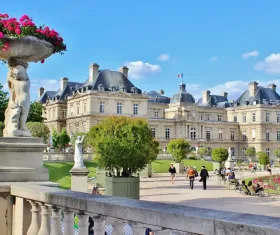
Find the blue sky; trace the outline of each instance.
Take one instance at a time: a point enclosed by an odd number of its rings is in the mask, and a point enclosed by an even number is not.
[[[36,0],[14,0],[12,5],[5,1],[1,3],[1,13],[7,13],[11,16],[19,17],[24,14],[30,15],[36,24],[45,24],[57,30],[64,38],[69,50],[62,56],[56,54],[46,60],[45,64],[30,64],[29,75],[32,82],[31,95],[34,100],[37,95],[37,89],[41,86],[51,89],[57,89],[61,77],[66,76],[73,81],[85,81],[88,76],[88,68],[90,63],[97,62],[104,69],[110,69],[115,70],[125,64],[130,68],[129,77],[133,83],[144,91],[163,89],[169,97],[178,90],[179,79],[176,74],[184,73],[184,80],[187,85],[187,90],[198,98],[203,90],[210,89],[212,93],[217,94],[222,91],[228,91],[230,99],[236,99],[247,87],[248,82],[255,80],[264,85],[273,82],[280,86],[280,61],[279,34],[280,24],[279,17],[280,1],[244,0],[227,1],[221,0],[204,1],[176,0],[172,1],[156,0],[129,1],[125,0],[82,0],[70,2],[49,0],[41,4]],[[4,83],[8,67],[0,65],[0,81]]]

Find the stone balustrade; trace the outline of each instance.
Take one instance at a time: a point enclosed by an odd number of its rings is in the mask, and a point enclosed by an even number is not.
[[[135,200],[117,197],[113,197],[76,192],[49,187],[29,184],[25,185],[16,184],[11,186],[10,194],[14,199],[13,214],[14,228],[13,234],[20,235],[24,234],[31,235],[74,235],[74,215],[78,216],[78,235],[88,235],[89,216],[94,220],[94,235],[105,235],[106,223],[112,224],[112,231],[108,234],[117,235],[122,235],[126,234],[124,228],[128,224],[131,230],[130,235],[144,235],[146,228],[151,228],[156,234],[199,235],[250,235],[248,234],[276,235],[280,234],[280,223],[279,218],[261,216],[197,208],[175,205]]]

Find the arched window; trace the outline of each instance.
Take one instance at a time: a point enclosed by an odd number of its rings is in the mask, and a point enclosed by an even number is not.
[[[246,148],[244,146],[242,149],[242,156],[245,157],[246,155]]]
[[[191,132],[190,130],[191,135],[191,139],[196,139],[196,128],[192,127],[191,127]]]

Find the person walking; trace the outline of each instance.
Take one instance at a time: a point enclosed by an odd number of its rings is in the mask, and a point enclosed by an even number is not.
[[[187,178],[189,178],[190,183],[190,187],[193,191],[194,183],[195,175],[196,173],[194,169],[190,166],[188,168],[187,174]]]
[[[203,167],[202,165],[202,169],[200,173],[200,176],[203,183],[203,190],[206,190],[206,182],[209,177],[209,175],[207,170],[204,165]]]
[[[169,172],[171,175],[172,184],[174,184],[174,179],[176,175],[176,169],[172,163],[169,169]]]

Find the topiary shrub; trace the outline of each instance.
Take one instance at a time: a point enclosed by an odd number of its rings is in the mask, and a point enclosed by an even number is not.
[[[259,164],[264,165],[264,166],[268,164],[269,162],[269,157],[266,153],[262,152],[258,152],[257,155],[258,156]]]
[[[167,146],[167,150],[172,156],[175,162],[179,163],[183,161],[182,160],[186,159],[187,155],[190,151],[190,145],[186,140],[182,139],[174,139],[169,142]]]
[[[220,147],[218,148],[216,148],[212,150],[212,159],[217,162],[220,163],[221,163],[227,160],[228,158],[228,150],[224,148]]]

